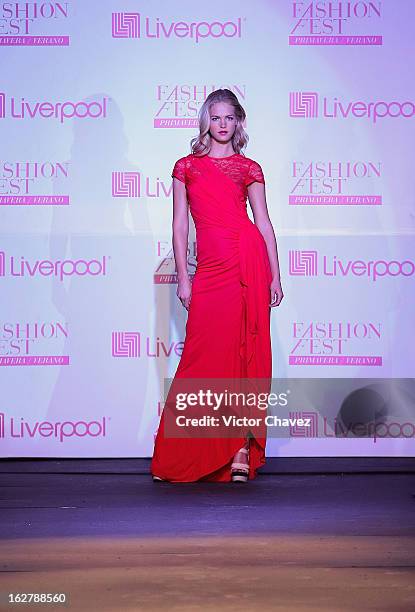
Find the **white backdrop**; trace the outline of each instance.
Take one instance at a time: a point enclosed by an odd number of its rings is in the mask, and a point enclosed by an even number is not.
[[[265,175],[269,213],[276,233],[285,299],[272,313],[273,377],[395,378],[413,377],[414,247],[413,167],[414,129],[414,3],[410,0],[331,2],[294,2],[287,0],[232,0],[228,2],[79,0],[70,2],[32,2],[0,3],[0,278],[1,300],[0,339],[0,451],[2,456],[125,457],[151,456],[163,398],[163,380],[175,372],[182,350],[187,313],[177,298],[171,242],[172,198],[171,171],[176,160],[190,152],[189,141],[196,134],[197,112],[209,92],[223,86],[235,92],[247,112],[246,129],[251,139],[245,154],[261,163]],[[414,455],[413,440],[292,438],[268,440],[268,456]],[[194,227],[190,235],[189,270],[195,269]]]

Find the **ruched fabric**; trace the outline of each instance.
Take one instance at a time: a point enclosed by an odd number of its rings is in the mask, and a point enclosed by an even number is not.
[[[196,227],[197,264],[192,283],[192,293],[186,326],[186,335],[182,354],[174,378],[222,378],[237,379],[242,378],[271,380],[272,362],[270,328],[270,285],[272,277],[265,240],[257,227],[249,218],[246,205],[247,186],[255,181],[264,182],[262,170],[258,163],[241,155],[236,154],[226,158],[198,157],[190,155],[177,161],[171,175],[185,182],[190,211]],[[174,482],[211,481],[231,481],[230,467],[234,455],[243,446],[250,428],[241,429],[241,437],[176,438],[165,435],[166,411],[171,409],[168,397],[158,427],[151,467],[152,474]],[[256,430],[250,441],[250,479],[255,478],[258,468],[265,464],[266,425]]]

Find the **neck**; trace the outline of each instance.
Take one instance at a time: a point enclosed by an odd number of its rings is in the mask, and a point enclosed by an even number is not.
[[[227,157],[235,154],[235,152],[231,146],[228,146],[212,145],[208,155],[211,156],[220,158],[221,157]]]

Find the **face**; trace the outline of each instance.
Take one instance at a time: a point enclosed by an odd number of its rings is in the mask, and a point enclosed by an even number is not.
[[[235,131],[237,123],[234,108],[231,104],[224,102],[220,102],[213,104],[210,108],[210,131],[211,137],[221,143],[225,143],[231,140]]]

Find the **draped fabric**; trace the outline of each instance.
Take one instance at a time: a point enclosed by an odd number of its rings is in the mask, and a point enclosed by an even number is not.
[[[196,227],[197,264],[193,282],[183,350],[174,378],[226,378],[233,379],[246,378],[270,380],[272,373],[270,326],[270,285],[272,277],[265,240],[257,227],[249,218],[247,212],[247,185],[255,181],[265,182],[260,164],[239,154],[223,158],[188,156],[177,161],[171,174],[185,183],[189,207]],[[241,437],[225,438],[173,438],[165,435],[165,419],[171,403],[167,399],[160,421],[151,466],[151,473],[169,481],[188,482],[199,480],[226,481],[231,480],[230,467],[234,455],[245,443],[246,434],[253,435],[249,427],[241,432]],[[250,440],[250,479],[255,478],[257,470],[265,461],[266,427],[262,425]]]

